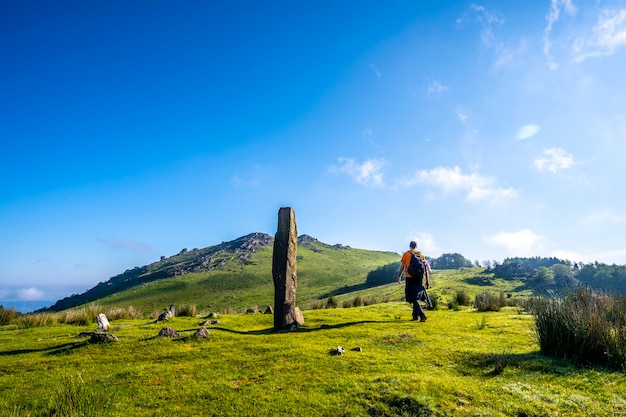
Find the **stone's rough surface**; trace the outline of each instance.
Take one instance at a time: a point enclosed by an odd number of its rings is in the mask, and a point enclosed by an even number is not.
[[[296,293],[297,283],[296,264],[298,237],[294,209],[287,207],[279,209],[278,216],[278,229],[274,240],[272,273],[273,277],[275,291],[274,304],[274,329],[277,330],[288,328],[295,324],[299,325],[303,324],[303,317],[297,317],[296,306]],[[299,322],[301,318],[302,323]]]
[[[103,331],[107,330],[110,328],[110,324],[105,314],[101,313],[97,315],[98,330]]]
[[[173,328],[169,327],[164,327],[166,328],[161,329],[158,335],[158,337],[164,337],[175,338],[179,337],[179,334]]]
[[[113,334],[101,332],[82,332],[75,337],[79,338],[90,337],[90,343],[98,343],[115,342],[119,341],[117,337]]]
[[[196,331],[193,336],[195,338],[206,338],[208,337],[210,333],[206,328],[202,327]]]

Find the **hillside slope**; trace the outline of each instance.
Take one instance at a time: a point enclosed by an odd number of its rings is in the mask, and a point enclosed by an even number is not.
[[[240,309],[251,306],[273,304],[273,282],[271,272],[273,237],[262,233],[253,233],[234,240],[202,249],[184,250],[178,254],[142,267],[136,267],[99,284],[82,294],[71,296],[58,301],[47,311],[59,311],[92,302],[123,307],[133,306],[147,312],[156,309],[160,309],[170,304],[193,304],[201,308],[223,309],[228,308]],[[301,235],[298,244],[298,301],[307,302],[334,292],[341,288],[364,284],[368,272],[382,265],[399,260],[399,255],[394,253],[355,249],[341,245],[329,245],[307,235]]]

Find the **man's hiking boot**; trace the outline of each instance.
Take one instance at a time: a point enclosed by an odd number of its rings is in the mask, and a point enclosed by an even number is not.
[[[420,320],[420,322],[425,322],[427,319],[426,315],[425,317],[424,315]]]

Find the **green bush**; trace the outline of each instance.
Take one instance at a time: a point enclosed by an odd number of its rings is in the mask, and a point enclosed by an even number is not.
[[[474,307],[479,311],[499,311],[502,306],[504,306],[504,294],[497,295],[493,293],[485,291],[475,296]]]
[[[326,302],[326,308],[331,309],[337,308],[338,304],[338,301],[332,296],[328,298]]]
[[[537,335],[542,352],[547,355],[559,358],[566,358],[578,365],[597,364],[621,371],[626,369],[626,300],[623,296],[595,293],[590,289],[581,287],[562,296],[543,297],[531,299],[528,304],[530,310],[535,317]]]
[[[458,290],[453,297],[452,302],[453,304],[457,304],[461,306],[468,306],[471,304],[469,295],[463,290]]]

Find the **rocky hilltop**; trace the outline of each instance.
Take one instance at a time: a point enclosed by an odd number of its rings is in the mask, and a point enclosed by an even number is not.
[[[177,254],[170,257],[163,257],[158,261],[148,265],[127,270],[123,273],[110,278],[81,294],[75,294],[58,301],[44,311],[60,311],[97,300],[106,296],[144,284],[159,280],[175,277],[193,272],[204,272],[221,269],[228,263],[237,262],[247,264],[260,248],[273,245],[274,237],[268,234],[255,232],[231,241],[222,243],[204,248],[191,250],[183,249]],[[327,245],[308,235],[301,235],[298,239],[298,244],[317,252],[322,252],[325,248],[340,249],[348,249],[350,246],[336,245]]]

